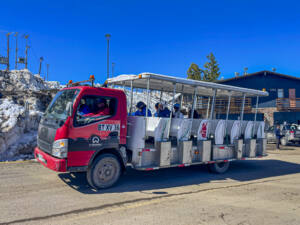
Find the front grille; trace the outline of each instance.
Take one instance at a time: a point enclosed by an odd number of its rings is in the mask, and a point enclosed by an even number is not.
[[[52,152],[52,145],[44,141],[39,138],[38,137],[37,142],[38,148],[47,153],[51,154]]]

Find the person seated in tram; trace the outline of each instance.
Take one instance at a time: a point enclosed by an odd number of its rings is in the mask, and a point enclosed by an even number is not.
[[[90,117],[94,117],[110,115],[110,111],[108,106],[107,105],[106,99],[102,98],[100,98],[95,101],[96,105],[96,110],[94,112],[84,115],[85,116]]]
[[[200,116],[196,110],[194,110],[194,113],[193,118],[196,119],[200,119]],[[192,109],[190,108],[189,107],[188,118],[191,118],[192,114]]]
[[[91,111],[87,104],[86,105],[85,99],[81,99],[80,102],[80,106],[78,110],[80,115],[82,115],[89,114]]]
[[[153,115],[156,117],[166,117],[166,118],[170,117],[170,113],[171,113],[169,109],[161,103],[156,103],[155,105],[156,113]]]
[[[138,109],[134,114],[134,116],[146,116],[146,108],[147,108],[145,103],[141,101],[136,104],[136,108]],[[148,108],[148,117],[151,117],[152,115],[150,110]]]
[[[184,117],[180,110],[180,104],[176,103],[175,105],[174,103],[174,107],[173,118],[180,118],[180,119],[184,118]]]

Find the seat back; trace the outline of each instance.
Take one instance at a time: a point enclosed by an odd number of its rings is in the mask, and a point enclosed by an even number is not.
[[[222,145],[224,143],[225,131],[225,120],[216,120],[212,121],[213,126],[211,127],[214,128],[215,144],[218,145]],[[216,123],[216,127],[215,125]]]
[[[243,128],[244,139],[246,140],[247,139],[252,139],[253,128],[254,122],[252,121],[247,121],[245,128]]]
[[[169,118],[150,117],[148,117],[147,120],[147,124],[146,135],[149,136],[154,137],[155,141],[162,141],[168,139],[168,134],[167,130],[168,128]]]
[[[265,124],[263,121],[257,121],[256,123],[255,121],[254,128],[254,135],[258,136],[256,137],[259,138],[265,138],[265,134],[264,130]]]
[[[127,142],[128,148],[132,150],[137,149],[141,149],[145,147],[145,143],[144,139],[145,135],[145,117],[133,116],[128,116],[127,120],[128,122],[127,137],[128,135]]]
[[[206,140],[208,139],[210,124],[210,120],[206,119],[204,119],[200,121],[200,124],[198,128],[197,135],[197,140]]]
[[[190,138],[190,137],[192,125],[192,120],[190,119],[185,119],[187,118],[182,119],[178,118],[173,118],[171,121],[170,132],[170,136],[176,137],[178,141],[179,139],[180,141],[187,140]]]
[[[192,124],[191,135],[196,136],[198,135],[198,132],[201,121],[201,119],[193,119]]]
[[[230,143],[233,144],[234,144],[234,140],[235,140],[239,139],[241,132],[240,133],[241,125],[241,121],[239,120],[234,120],[232,124],[232,126],[230,132]]]

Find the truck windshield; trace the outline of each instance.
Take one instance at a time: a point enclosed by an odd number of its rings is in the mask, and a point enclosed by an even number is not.
[[[73,103],[79,91],[78,89],[71,89],[69,90],[63,90],[58,92],[49,105],[45,113],[45,117],[50,117],[61,120],[65,120],[68,116],[67,110],[67,106],[69,102],[73,105]]]

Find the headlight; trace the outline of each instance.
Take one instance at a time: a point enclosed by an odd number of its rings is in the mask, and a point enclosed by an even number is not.
[[[55,141],[53,144],[52,151],[52,155],[59,158],[65,158],[67,157],[68,145],[68,139],[62,139]]]

